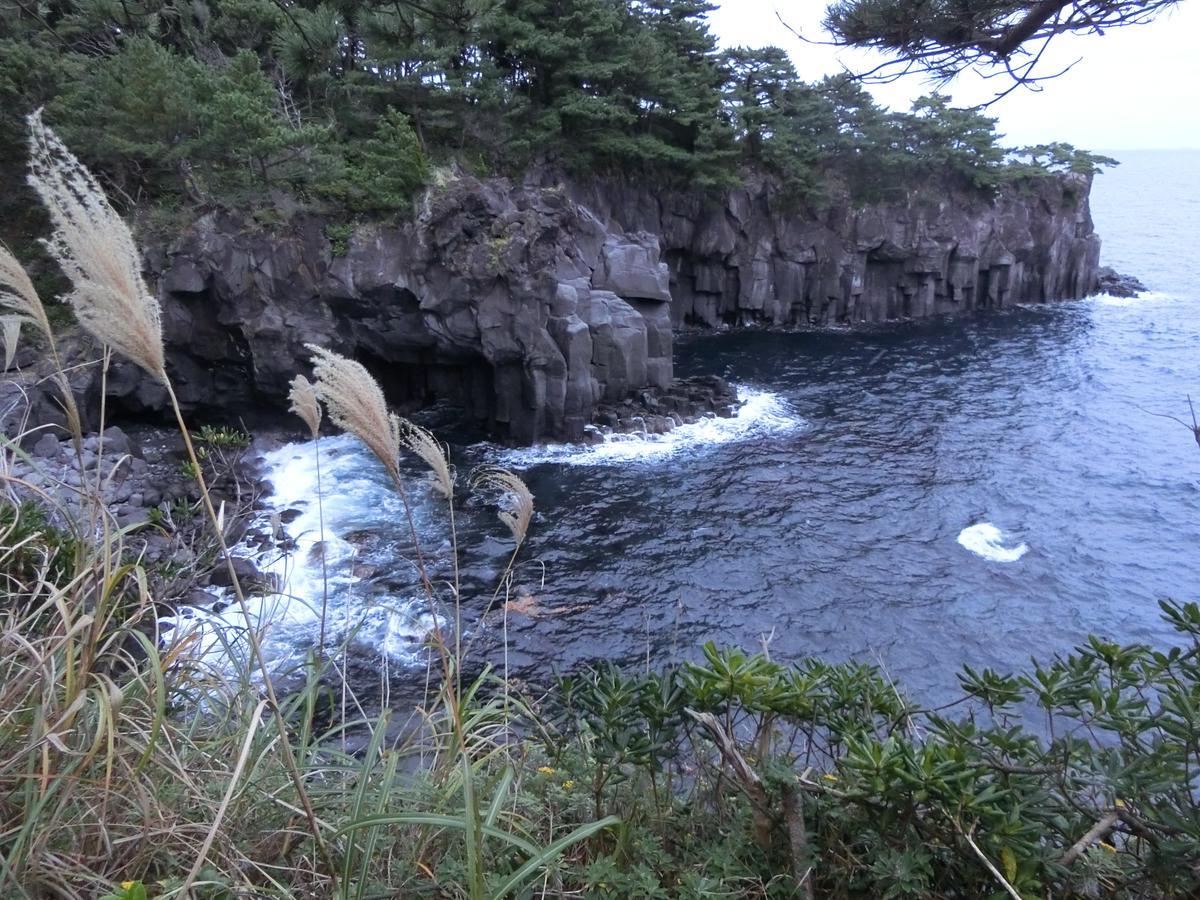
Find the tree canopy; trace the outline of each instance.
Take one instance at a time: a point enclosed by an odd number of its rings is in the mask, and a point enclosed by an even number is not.
[[[879,50],[894,56],[894,64],[885,64],[874,72],[888,79],[915,69],[945,80],[970,67],[1006,71],[1016,83],[1029,83],[1055,75],[1037,69],[1047,45],[1057,36],[1070,33],[1100,35],[1115,27],[1147,23],[1180,0],[838,0],[827,7],[824,25],[838,44]]]
[[[882,110],[855,82],[842,77],[806,84],[779,48],[719,50],[705,18],[715,6],[703,0],[53,0],[23,0],[0,6],[0,149],[8,170],[20,171],[22,116],[38,107],[124,204],[161,200],[253,205],[283,193],[299,203],[343,209],[354,216],[403,213],[433,167],[453,162],[482,173],[518,173],[533,164],[592,174],[612,172],[711,187],[735,183],[746,166],[773,174],[798,199],[844,188],[865,197],[937,174],[980,189],[1030,173],[1042,157],[1013,162],[989,118],[930,96],[903,114]]]

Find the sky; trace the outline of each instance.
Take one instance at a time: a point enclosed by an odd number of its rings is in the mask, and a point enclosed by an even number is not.
[[[1195,39],[1200,32],[1200,0],[1185,0],[1150,24],[1112,29],[1102,35],[1058,36],[1043,59],[1045,72],[1056,71],[1080,59],[1068,73],[1045,83],[1041,92],[1019,89],[989,108],[1008,144],[1014,147],[1060,140],[1093,151],[1200,148],[1200,56]],[[861,51],[847,51],[804,43],[782,26],[776,13],[809,40],[825,40],[828,36],[819,27],[827,0],[719,0],[720,8],[709,15],[711,27],[723,47],[777,45],[788,51],[801,77],[811,81],[847,68],[858,71],[870,68],[884,57]],[[869,86],[879,103],[898,109],[907,109],[913,100],[933,89],[920,75],[910,75],[893,84]],[[988,81],[968,72],[943,89],[958,106],[972,105],[994,97],[999,79]]]

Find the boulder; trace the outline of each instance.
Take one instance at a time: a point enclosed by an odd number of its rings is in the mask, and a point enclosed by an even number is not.
[[[60,451],[60,441],[53,434],[43,433],[36,441],[30,450],[31,454],[35,457],[46,459],[52,459],[57,457]]]
[[[1148,289],[1135,277],[1121,274],[1109,267],[1103,267],[1098,270],[1095,292],[1115,297],[1126,298],[1136,297]]]
[[[600,266],[593,276],[593,285],[596,289],[610,291],[625,299],[657,300],[667,302],[671,300],[669,270],[665,262],[661,262],[657,237],[638,233],[636,240],[624,239],[612,239],[602,248]]]
[[[140,452],[122,429],[116,426],[111,426],[103,431],[103,444],[105,455],[111,458],[128,455],[133,456],[141,456]]]
[[[646,367],[648,353],[646,320],[627,302],[612,292],[604,291],[591,291],[587,301],[580,306],[580,318],[588,327],[593,339],[592,375],[601,386],[605,400],[617,400],[646,384]]]

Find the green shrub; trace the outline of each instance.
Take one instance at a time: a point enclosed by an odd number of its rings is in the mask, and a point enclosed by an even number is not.
[[[330,243],[330,253],[335,258],[345,256],[349,249],[349,243],[355,231],[355,225],[351,223],[338,224],[329,222],[324,229],[325,234]]]
[[[61,584],[74,568],[81,545],[75,536],[51,523],[43,508],[33,501],[26,500],[18,503],[8,502],[0,503],[0,575],[3,579],[1,591],[10,601],[28,593],[30,585],[42,579]]]
[[[818,896],[893,897],[995,896],[1002,885],[981,860],[986,857],[1019,895],[1180,896],[1197,887],[1200,862],[1200,701],[1200,606],[1162,603],[1163,614],[1182,642],[1164,652],[1092,638],[1072,654],[1016,676],[965,668],[959,679],[965,695],[955,714],[920,708],[871,666],[813,661],[785,665],[760,654],[705,645],[703,662],[657,674],[623,675],[611,668],[559,679],[551,696],[559,761],[576,759],[578,781],[590,776],[597,808],[631,822],[656,822],[657,841],[670,848],[681,829],[705,841],[709,860],[736,859],[766,883],[773,873],[811,870]],[[678,851],[637,861],[663,875],[694,862]],[[695,809],[723,810],[714,824],[692,821]],[[592,861],[583,874],[608,873],[618,860]],[[801,860],[789,831],[798,825],[806,837]],[[743,802],[726,806],[720,783],[740,794]],[[1038,709],[1045,725],[1031,729],[1026,717]],[[662,794],[654,786],[670,778],[675,789]],[[1099,824],[1085,848],[1070,848]],[[768,892],[790,897],[795,884]],[[738,773],[743,762],[755,780]],[[748,844],[745,835],[766,828]]]
[[[390,107],[379,119],[371,137],[347,149],[347,161],[343,179],[325,188],[326,192],[337,193],[350,210],[366,213],[391,213],[408,211],[413,195],[425,184],[429,176],[429,167],[417,137],[405,115]]]

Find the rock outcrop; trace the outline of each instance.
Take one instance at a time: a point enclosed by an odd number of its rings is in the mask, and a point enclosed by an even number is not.
[[[150,271],[162,299],[170,368],[185,406],[206,416],[250,416],[266,408],[283,409],[289,380],[306,366],[305,342],[321,344],[359,359],[377,375],[393,402],[417,404],[440,398],[456,399],[475,418],[514,442],[580,438],[600,408],[617,406],[638,393],[666,391],[672,383],[672,334],[677,329],[748,325],[813,326],[874,322],[1084,296],[1095,287],[1099,246],[1088,211],[1089,181],[1079,176],[1049,177],[991,200],[944,191],[860,207],[838,202],[815,212],[790,206],[767,181],[753,181],[718,198],[692,191],[647,190],[644,184],[479,181],[463,174],[429,190],[410,224],[359,226],[347,240],[331,240],[332,224],[310,216],[272,230],[220,211],[204,215],[170,245],[149,252]],[[163,391],[131,366],[117,366],[107,382],[113,410],[151,414],[164,407]]]
[[[1109,267],[1101,267],[1097,273],[1096,292],[1119,298],[1129,298],[1136,297],[1149,289],[1136,277],[1119,273]]]
[[[249,229],[243,221],[215,213],[202,218],[156,262],[172,368],[185,405],[201,409],[218,403],[227,409],[280,403],[294,374],[305,367],[307,343],[317,343],[356,357],[374,371],[392,400],[402,403],[445,397],[460,401],[470,414],[518,443],[547,438],[580,439],[599,402],[621,400],[636,390],[668,388],[672,380],[669,273],[653,235],[608,230],[587,210],[556,189],[511,190],[507,184],[463,178],[429,194],[413,225],[358,228],[337,257],[319,219],[308,219],[279,234]],[[117,401],[134,411],[151,409],[159,402],[138,378],[116,384]]]
[[[1069,174],[1009,189],[992,199],[959,192],[915,192],[896,200],[857,208],[845,202],[819,210],[800,210],[779,197],[764,180],[731,191],[720,205],[688,191],[648,195],[634,184],[593,184],[575,190],[573,196],[611,228],[654,233],[671,272],[671,313],[675,327],[756,324],[819,326],[879,322],[1081,297],[1095,291],[1100,246],[1089,211],[1090,178]]]

